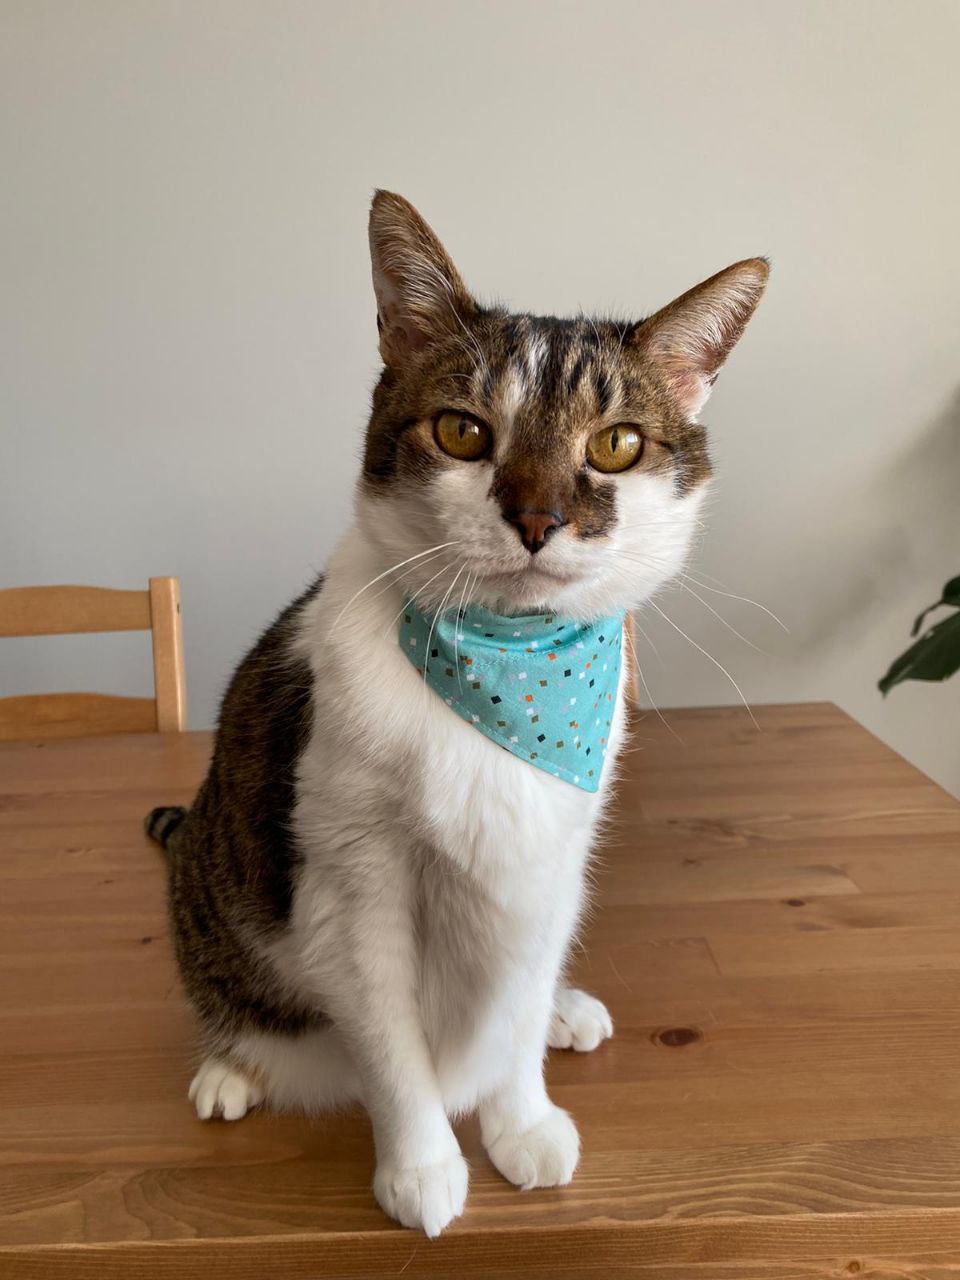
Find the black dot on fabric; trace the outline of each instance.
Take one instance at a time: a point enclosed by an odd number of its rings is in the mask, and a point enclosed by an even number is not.
[[[446,676],[452,678],[455,673],[453,669],[448,666],[445,670]]]
[[[538,741],[542,743],[545,739],[545,734],[539,734],[537,738]]]
[[[585,754],[588,755],[591,753],[592,748],[588,747],[586,750]]]
[[[405,623],[409,625],[412,624],[412,619],[409,614],[405,614],[404,617]]]
[[[494,638],[494,633],[484,633],[485,638]]]
[[[439,652],[437,648],[432,648],[430,656],[434,658],[438,657]]]
[[[497,720],[497,723],[496,721],[498,727],[506,727],[506,722],[502,720]]]
[[[472,687],[474,690],[478,690],[481,688],[481,684],[478,680],[472,683]]]
[[[491,698],[491,702],[494,704],[498,704],[503,700],[499,695],[493,695]]]
[[[595,682],[594,678],[589,681],[589,686],[590,688],[594,687]]]
[[[599,637],[599,641],[602,643],[604,640],[604,636],[601,634]]]
[[[539,685],[542,687],[547,687],[548,683],[548,681],[544,679],[539,680]]]
[[[569,669],[565,669],[564,674],[565,677],[570,677],[572,673],[571,669],[567,668]]]
[[[530,753],[530,759],[533,760],[537,759],[539,753],[535,752],[531,752],[533,753]]]
[[[531,719],[531,724],[535,724],[539,722],[539,715],[534,715]]]

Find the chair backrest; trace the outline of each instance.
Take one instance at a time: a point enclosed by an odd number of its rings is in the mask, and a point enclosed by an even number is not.
[[[70,585],[0,589],[0,637],[131,631],[152,631],[155,696],[151,698],[123,697],[91,693],[57,693],[0,698],[0,739],[71,737],[94,734],[182,731],[186,725],[186,696],[179,581],[171,577],[150,578],[148,590],[141,591]]]

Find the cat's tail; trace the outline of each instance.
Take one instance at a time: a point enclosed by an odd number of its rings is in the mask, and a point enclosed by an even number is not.
[[[181,806],[161,806],[153,809],[144,820],[144,826],[147,836],[160,845],[165,851],[169,849],[171,839],[187,817],[188,810]]]

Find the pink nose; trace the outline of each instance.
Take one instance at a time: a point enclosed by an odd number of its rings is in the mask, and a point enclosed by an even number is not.
[[[543,511],[523,511],[510,512],[506,518],[517,530],[524,546],[532,555],[542,549],[548,539],[565,521],[557,512]]]

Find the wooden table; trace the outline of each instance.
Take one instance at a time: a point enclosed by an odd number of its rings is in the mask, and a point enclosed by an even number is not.
[[[654,716],[639,723],[615,823],[599,869],[599,907],[576,965],[578,980],[609,1003],[618,1029],[615,1039],[592,1055],[551,1054],[552,1095],[580,1122],[585,1156],[569,1188],[521,1194],[499,1178],[483,1155],[474,1121],[461,1127],[473,1174],[466,1216],[435,1242],[393,1226],[372,1202],[370,1128],[360,1113],[310,1120],[256,1113],[237,1124],[197,1122],[185,1096],[194,1054],[193,1025],[177,984],[165,922],[162,859],[141,834],[141,817],[156,802],[188,801],[208,757],[208,735],[122,737],[9,745],[0,749],[0,1277],[115,1277],[497,1276],[737,1280],[960,1275],[960,805],[829,704],[761,708],[759,732],[735,709],[670,712],[678,743]]]

